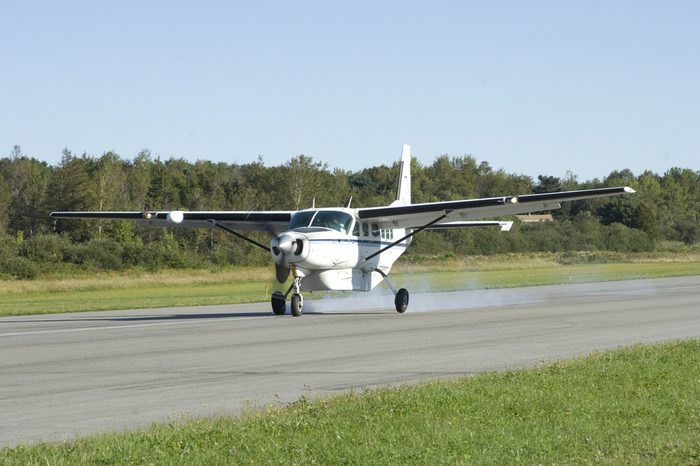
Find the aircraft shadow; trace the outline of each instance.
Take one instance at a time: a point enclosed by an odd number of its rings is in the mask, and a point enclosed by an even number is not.
[[[0,324],[5,323],[56,322],[148,322],[171,321],[204,320],[229,319],[238,318],[263,317],[278,318],[293,317],[289,313],[279,316],[273,314],[269,311],[254,312],[220,313],[184,314],[158,315],[129,316],[121,317],[114,316],[94,317],[71,317],[56,319],[22,320],[9,320],[3,319]],[[376,315],[387,314],[387,311],[377,311],[373,312],[363,311],[335,311],[309,310],[304,312],[304,315],[324,316],[363,315]]]
[[[271,316],[272,312],[245,312],[241,313],[214,313],[192,314],[153,315],[121,317],[114,316],[94,317],[69,317],[57,319],[21,320],[2,320],[0,323],[18,323],[41,322],[88,322],[92,321],[97,322],[112,322],[148,321],[193,320],[202,319],[200,320],[245,317],[254,317]]]

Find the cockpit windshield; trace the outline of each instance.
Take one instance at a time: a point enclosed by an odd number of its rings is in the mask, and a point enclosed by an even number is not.
[[[310,210],[312,211],[302,211],[295,213],[292,217],[288,226],[288,229],[292,229],[309,226],[310,222],[316,211]]]
[[[352,225],[353,217],[345,212],[331,211],[319,211],[313,220],[311,226],[329,228],[340,232],[344,234],[348,234]]]
[[[289,230],[297,228],[311,226],[331,229],[345,234],[349,233],[352,226],[353,218],[350,214],[344,212],[338,211],[323,210],[317,211],[300,211],[293,215],[288,226]]]

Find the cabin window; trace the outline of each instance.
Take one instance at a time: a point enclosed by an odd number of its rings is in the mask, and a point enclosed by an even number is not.
[[[361,233],[360,222],[355,222],[353,230],[353,236],[361,236]]]
[[[318,227],[327,228],[338,231],[344,234],[348,234],[352,225],[353,219],[351,215],[344,212],[334,211],[328,211],[320,210],[315,216],[311,224],[312,227]]]
[[[374,222],[371,226],[372,230],[372,235],[376,237],[379,237],[380,235],[380,231],[379,226],[375,223]]]
[[[316,211],[310,210],[312,211],[301,211],[294,214],[289,222],[288,229],[292,229],[309,226],[309,224]]]

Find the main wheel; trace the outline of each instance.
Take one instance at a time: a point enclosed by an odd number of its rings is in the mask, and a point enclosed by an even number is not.
[[[395,296],[395,305],[397,312],[402,313],[406,311],[409,301],[409,293],[404,287],[398,290]]]
[[[286,306],[284,294],[279,291],[275,291],[272,295],[271,300],[272,310],[275,315],[284,315]]]
[[[302,315],[303,305],[303,297],[299,294],[292,294],[291,305],[291,309],[292,315],[297,317]]]

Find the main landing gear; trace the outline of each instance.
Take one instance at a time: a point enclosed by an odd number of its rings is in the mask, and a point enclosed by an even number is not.
[[[401,288],[396,292],[395,297],[395,305],[397,312],[401,313],[405,312],[408,306],[409,300],[409,293],[405,288]]]
[[[277,291],[272,294],[271,301],[272,308],[275,315],[284,315],[286,308],[286,298],[293,289],[294,292],[290,301],[291,312],[293,316],[301,316],[303,311],[303,297],[300,291],[301,277],[295,277],[293,282],[285,294]]]
[[[387,276],[384,272],[379,269],[375,269],[383,278],[387,285],[392,291],[395,295],[395,308],[398,313],[404,313],[407,309],[409,302],[409,292],[404,288],[400,288],[398,291],[389,280]]]
[[[276,290],[271,297],[271,304],[274,315],[284,315],[286,310],[286,299],[289,294],[294,291],[290,302],[291,312],[293,316],[301,316],[303,311],[303,297],[300,291],[302,277],[295,277],[293,282],[285,294]],[[395,308],[398,313],[404,313],[407,309],[409,302],[409,292],[404,288],[396,290],[392,283],[388,279],[385,273],[378,269],[374,270],[379,273],[395,295]]]

